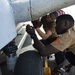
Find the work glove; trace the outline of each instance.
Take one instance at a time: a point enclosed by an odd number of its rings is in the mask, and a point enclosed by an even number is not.
[[[39,27],[39,19],[37,20],[32,21],[32,23],[34,27],[35,28]]]
[[[36,36],[35,32],[34,27],[33,27],[29,25],[27,25],[26,28],[27,33],[32,37],[30,38],[34,38]]]

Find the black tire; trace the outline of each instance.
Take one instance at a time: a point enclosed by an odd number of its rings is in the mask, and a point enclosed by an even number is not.
[[[43,75],[43,64],[41,56],[37,53],[39,52],[33,51],[28,51],[20,55],[17,61],[14,71],[14,75]]]

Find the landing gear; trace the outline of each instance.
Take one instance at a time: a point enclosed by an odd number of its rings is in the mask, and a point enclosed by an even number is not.
[[[17,45],[15,43],[14,39],[13,41],[12,41],[2,49],[6,56],[7,67],[9,71],[14,71],[15,63],[16,65],[17,55],[16,57]]]
[[[14,75],[44,75],[43,72],[43,62],[41,56],[37,53],[39,52],[33,51],[28,51],[24,53],[19,56],[17,61],[16,64],[14,71]]]

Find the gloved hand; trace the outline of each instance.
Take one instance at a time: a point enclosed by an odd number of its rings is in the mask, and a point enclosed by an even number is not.
[[[27,33],[32,37],[30,38],[34,38],[36,36],[35,32],[34,27],[33,27],[29,25],[27,25],[26,28]]]
[[[32,22],[32,23],[34,27],[35,28],[39,27],[39,20],[35,20],[33,21]]]

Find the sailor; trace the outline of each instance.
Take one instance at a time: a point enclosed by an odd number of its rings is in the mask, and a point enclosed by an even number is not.
[[[56,53],[60,51],[62,52],[66,49],[67,49],[68,47],[71,52],[71,57],[69,58],[67,58],[72,65],[75,65],[75,59],[74,61],[75,57],[75,33],[74,20],[72,16],[68,14],[63,14],[65,15],[62,15],[58,17],[57,16],[56,25],[56,30],[57,34],[61,34],[56,40],[49,44],[45,46],[44,44],[39,41],[35,33],[34,27],[27,25],[26,30],[29,35],[30,33],[31,38],[35,41],[34,42],[33,46],[37,49],[38,53],[42,56],[47,56],[51,54]]]

